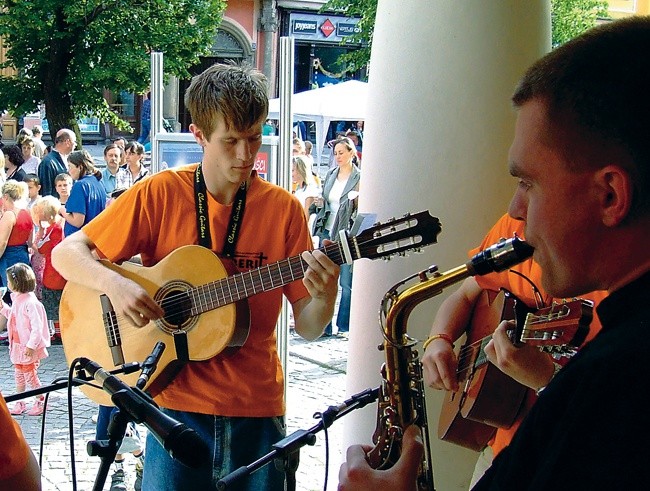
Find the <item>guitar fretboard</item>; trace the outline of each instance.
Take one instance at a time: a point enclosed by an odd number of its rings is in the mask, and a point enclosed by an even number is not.
[[[481,366],[489,362],[489,361],[485,353],[485,348],[486,346],[492,338],[492,336],[487,336],[482,339],[479,347],[476,348],[480,351],[474,362],[474,368],[476,369]]]
[[[192,303],[191,315],[199,315],[203,313],[244,299],[254,295],[282,287],[292,282],[303,278],[308,265],[302,258],[300,254],[265,266],[237,274],[193,288],[186,292]],[[341,265],[344,261],[341,247],[337,242],[318,249],[329,257],[336,265]],[[354,236],[350,240],[354,240]]]

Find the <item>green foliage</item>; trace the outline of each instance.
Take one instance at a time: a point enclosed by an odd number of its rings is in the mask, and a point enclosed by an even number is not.
[[[561,44],[594,26],[597,18],[607,18],[608,1],[604,0],[551,0],[552,12],[552,37],[553,47]],[[362,43],[364,47],[343,55],[338,59],[347,66],[351,72],[367,66],[370,59],[370,52],[375,22],[378,0],[329,0],[320,11],[336,11],[349,16],[361,17],[359,33],[348,38],[346,42]]]
[[[592,27],[595,27],[597,18],[604,18],[608,17],[608,2],[604,0],[551,0],[552,14],[552,43],[554,47],[564,43]]]
[[[14,77],[0,77],[0,108],[5,108],[15,115],[35,111],[40,103],[44,103],[52,131],[74,122],[76,118],[90,113],[123,129],[128,126],[108,106],[104,98],[104,90],[116,91],[145,92],[150,82],[150,51],[161,51],[164,55],[165,73],[185,77],[189,76],[187,69],[198,61],[199,56],[207,54],[226,6],[226,0],[119,0],[112,2],[102,0],[0,0],[0,33],[8,49],[6,67],[14,67],[19,73]]]
[[[374,28],[378,0],[329,0],[321,9],[321,11],[334,11],[352,17],[361,17],[358,24],[359,32],[353,35],[346,37],[342,44],[349,44],[362,45],[359,48],[344,54],[339,57],[339,61],[343,66],[347,66],[349,71],[355,71],[364,68],[368,65],[370,58],[370,53]]]

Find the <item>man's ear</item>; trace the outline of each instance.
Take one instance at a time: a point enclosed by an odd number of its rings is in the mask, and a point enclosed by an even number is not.
[[[604,225],[611,227],[619,225],[628,215],[632,203],[633,193],[633,187],[631,178],[628,172],[621,167],[616,165],[609,165],[596,172],[596,179],[601,195],[600,194],[602,220]]]
[[[202,130],[199,128],[193,123],[192,122],[189,126],[189,128],[190,132],[194,135],[195,139],[200,146],[203,147],[205,146],[207,142],[204,135]]]

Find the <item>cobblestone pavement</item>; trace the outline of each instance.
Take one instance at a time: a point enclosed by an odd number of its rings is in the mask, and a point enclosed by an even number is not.
[[[312,417],[315,412],[326,410],[329,405],[341,403],[345,400],[345,376],[348,340],[340,337],[325,338],[312,342],[307,342],[291,334],[289,345],[287,404],[287,435],[299,429],[309,429],[319,422]],[[64,389],[51,393],[45,417],[45,433],[43,449],[42,477],[44,491],[73,490],[70,454],[67,391]],[[76,387],[72,389],[74,448],[76,466],[77,490],[92,490],[99,463],[98,457],[89,457],[86,452],[86,443],[94,438],[95,424],[92,419],[96,412],[96,404],[89,400]],[[315,446],[303,447],[300,454],[300,463],[297,473],[297,489],[307,491],[323,489],[325,474],[325,449],[324,432],[319,432]],[[42,362],[39,373],[43,386],[49,384],[59,377],[67,378],[67,367],[62,346],[51,346],[49,357]],[[342,452],[341,444],[342,422],[337,420],[329,429],[330,456],[329,489],[336,489],[337,474]],[[32,448],[39,457],[42,416],[29,416],[25,415],[15,417],[20,424]],[[0,388],[5,397],[14,393],[13,367],[9,361],[8,348],[3,346],[0,350]],[[128,455],[125,468],[129,479],[129,490],[133,487],[135,460]],[[110,477],[104,489],[109,489]]]

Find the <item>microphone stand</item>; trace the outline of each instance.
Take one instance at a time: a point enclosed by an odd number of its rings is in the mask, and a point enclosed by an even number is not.
[[[77,377],[73,378],[69,384],[67,379],[63,381],[52,383],[52,384],[35,389],[18,393],[4,397],[7,403],[28,398],[66,388],[70,385],[77,386],[88,384],[94,380],[92,377],[85,375],[78,375]],[[120,367],[110,372],[112,374],[129,374],[141,369],[141,364],[137,362],[132,362],[120,366]]]
[[[91,383],[95,379],[82,373],[78,373],[76,378],[56,379],[52,384],[35,389],[4,397],[6,402],[10,402],[27,398],[43,394],[46,394],[45,407],[42,423],[40,444],[39,467],[42,467],[42,463],[45,425],[49,394],[51,392],[62,389]],[[130,374],[140,370],[141,364],[137,362],[131,362],[122,365],[118,368],[109,372],[113,375],[122,374]],[[76,477],[73,446],[73,442],[72,417],[69,413],[70,425],[69,429],[70,433],[71,457],[73,485],[73,489],[76,489]],[[69,404],[71,409],[71,404],[69,399]]]
[[[272,445],[273,450],[249,465],[243,466],[220,479],[217,483],[217,489],[221,491],[225,490],[239,480],[249,475],[274,460],[280,463],[287,476],[287,491],[294,491],[296,487],[295,474],[299,464],[299,449],[306,445],[314,445],[316,438],[316,433],[330,427],[334,421],[346,415],[353,410],[359,409],[378,399],[379,388],[366,390],[354,395],[343,403],[337,406],[329,406],[327,410],[320,414],[320,421],[308,430],[300,429],[276,443]]]
[[[93,491],[102,491],[110,470],[110,466],[114,461],[126,433],[129,423],[134,420],[127,409],[135,403],[125,389],[112,394],[111,399],[117,409],[112,415],[107,430],[109,440],[92,440],[87,443],[87,452],[89,456],[100,456],[100,464],[93,487]],[[144,398],[150,399],[142,390],[148,378],[155,369],[165,347],[164,343],[158,342],[152,352],[143,363],[138,365],[142,367],[142,374],[135,385],[140,391],[140,395]]]

